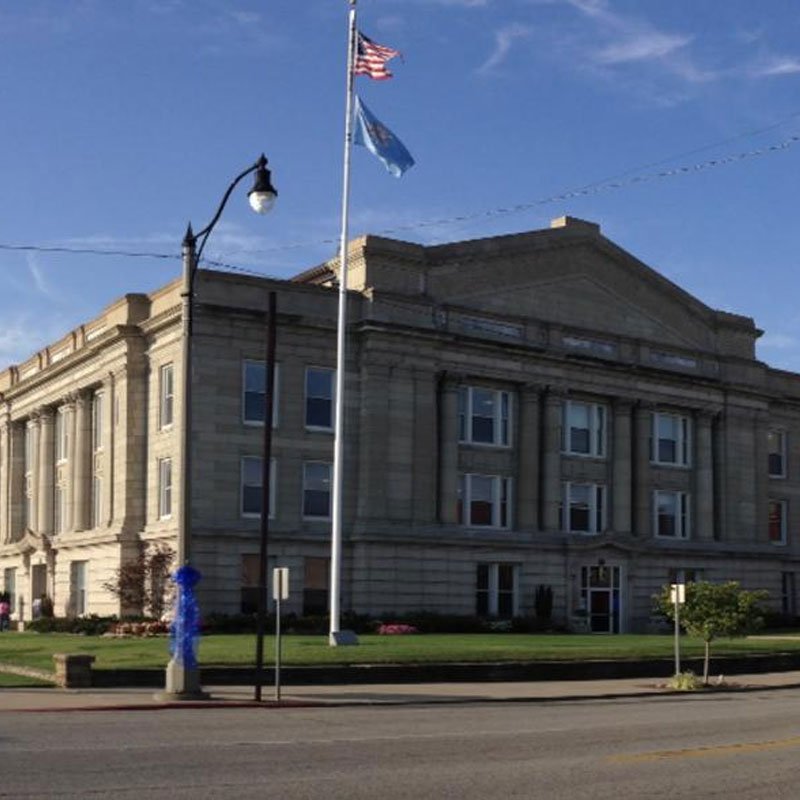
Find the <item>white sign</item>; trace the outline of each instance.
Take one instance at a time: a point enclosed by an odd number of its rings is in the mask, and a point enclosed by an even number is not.
[[[273,590],[272,595],[274,600],[287,600],[289,597],[289,568],[281,567],[273,568],[273,581],[272,586]]]
[[[670,595],[670,599],[674,606],[676,603],[685,604],[685,585],[683,582],[678,584],[671,584]]]

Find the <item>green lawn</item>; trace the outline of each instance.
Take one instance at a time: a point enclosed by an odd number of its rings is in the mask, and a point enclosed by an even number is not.
[[[671,658],[674,640],[668,635],[620,635],[614,636],[525,634],[427,634],[406,636],[363,635],[358,646],[334,648],[328,646],[326,636],[289,635],[283,639],[283,663],[289,665],[306,665],[360,663],[418,663],[444,661],[461,662],[543,660]],[[52,670],[52,654],[57,652],[88,653],[96,656],[95,669],[132,668],[162,668],[168,660],[168,640],[164,637],[145,639],[121,639],[58,634],[25,633],[3,634],[0,638],[0,662]],[[201,666],[232,665],[252,665],[255,657],[255,635],[210,635],[200,639],[199,658]],[[790,639],[749,638],[717,641],[712,648],[712,655],[800,651],[800,636]],[[682,637],[683,656],[702,655],[702,641]],[[274,656],[272,635],[265,638],[265,660],[270,663]]]
[[[0,688],[13,688],[44,687],[52,686],[52,684],[47,682],[41,681],[35,678],[0,672]]]

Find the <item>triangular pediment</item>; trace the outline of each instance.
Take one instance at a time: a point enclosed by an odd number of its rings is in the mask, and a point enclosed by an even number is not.
[[[555,248],[538,248],[504,254],[500,249],[490,258],[459,259],[458,265],[441,263],[431,270],[431,288],[440,302],[497,316],[536,321],[682,348],[713,352],[717,350],[715,312],[637,260],[615,247],[602,247],[586,242]]]

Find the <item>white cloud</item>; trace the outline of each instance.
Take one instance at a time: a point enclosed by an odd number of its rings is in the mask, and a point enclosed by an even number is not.
[[[484,63],[478,68],[478,72],[482,74],[487,74],[491,72],[505,60],[515,40],[528,37],[532,32],[532,27],[514,23],[495,32],[495,47],[493,51]]]
[[[686,83],[695,84],[709,81],[718,77],[719,73],[698,67],[687,50],[694,37],[684,34],[661,31],[646,20],[614,13],[606,0],[565,0],[569,4],[595,23],[598,35],[608,41],[599,47],[586,47],[582,57],[598,68],[606,68],[629,65],[650,64],[662,72],[677,78]]]
[[[782,76],[800,73],[800,59],[796,58],[773,58],[769,63],[753,68],[750,73],[751,77],[765,77]]]
[[[691,37],[685,36],[664,34],[657,31],[650,31],[611,44],[598,51],[595,56],[598,62],[604,64],[613,64],[634,61],[659,59],[685,46],[691,41]]]
[[[26,260],[29,272],[33,280],[33,283],[37,291],[44,296],[49,298],[52,294],[50,288],[45,280],[43,272],[38,262],[37,254],[30,252],[26,254]]]

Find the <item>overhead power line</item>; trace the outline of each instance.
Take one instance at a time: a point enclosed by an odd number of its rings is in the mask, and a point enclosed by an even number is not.
[[[625,189],[644,183],[651,183],[658,180],[698,173],[784,151],[800,142],[800,134],[795,134],[777,143],[688,165],[627,177],[633,170],[622,173],[619,177],[605,180],[528,202],[476,212],[415,222],[410,224],[377,230],[376,234],[390,234],[403,233],[433,227],[441,227],[524,212],[551,203]],[[180,253],[171,253],[95,248],[0,243],[0,250],[11,251],[24,251],[76,255],[81,254],[168,260],[180,260]],[[337,244],[337,238],[331,238],[273,246],[269,248],[238,250],[241,255],[258,255]],[[204,263],[226,269],[262,276],[268,273],[214,260],[204,259]],[[759,133],[777,127],[781,122],[766,128],[736,137],[728,141]],[[690,152],[699,152],[717,145],[710,145]],[[670,157],[654,164],[659,164],[675,159]],[[800,112],[791,116],[800,116]]]

